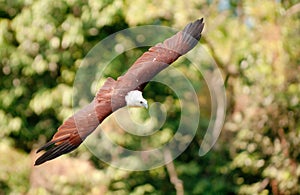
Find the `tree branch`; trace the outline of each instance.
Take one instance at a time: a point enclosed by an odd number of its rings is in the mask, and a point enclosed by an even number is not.
[[[298,3],[292,6],[288,9],[286,11],[286,15],[289,16],[290,16],[297,13],[298,12],[300,12],[300,3]]]
[[[172,158],[170,150],[168,150],[168,149],[164,151],[164,156],[166,164],[167,162],[166,166],[168,173],[170,177],[170,182],[174,185],[176,192],[177,195],[183,195],[184,193],[184,188],[182,180],[179,179],[176,172],[174,164],[172,160]]]

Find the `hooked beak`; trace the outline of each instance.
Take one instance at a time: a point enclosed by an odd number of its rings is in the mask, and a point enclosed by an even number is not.
[[[142,104],[143,106],[144,107],[147,109],[148,109],[148,105],[147,102],[145,102]]]

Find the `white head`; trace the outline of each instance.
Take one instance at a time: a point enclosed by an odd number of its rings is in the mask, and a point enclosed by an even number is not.
[[[125,97],[125,99],[127,106],[134,107],[143,107],[148,108],[148,106],[147,101],[143,98],[142,93],[141,91],[136,90],[132,91],[128,92],[128,93]]]

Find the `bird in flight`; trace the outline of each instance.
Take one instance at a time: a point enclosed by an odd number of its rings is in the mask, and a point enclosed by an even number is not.
[[[188,24],[184,29],[161,43],[159,43],[152,47],[139,58],[135,62],[124,75],[119,77],[115,80],[109,77],[104,84],[99,90],[91,103],[86,106],[67,119],[58,129],[51,140],[37,150],[37,153],[44,150],[46,151],[35,161],[35,165],[39,165],[45,162],[72,151],[78,147],[83,142],[87,136],[91,134],[105,118],[118,109],[125,106],[143,107],[148,108],[147,101],[143,98],[142,93],[143,90],[149,81],[157,74],[193,48],[194,48],[200,39],[204,25],[203,18]]]

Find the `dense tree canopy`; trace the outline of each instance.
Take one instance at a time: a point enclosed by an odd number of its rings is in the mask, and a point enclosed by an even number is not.
[[[297,0],[245,0],[241,1],[229,0],[188,0],[182,1],[168,0],[164,1],[124,0],[105,1],[97,0],[63,0],[59,1],[43,0],[30,1],[26,0],[0,0],[0,129],[0,194],[18,193],[41,194],[154,194],[179,193],[183,189],[186,194],[299,194],[300,180],[300,75],[300,5]],[[163,25],[181,29],[188,23],[201,17],[205,17],[205,28],[200,42],[216,62],[226,80],[227,110],[225,123],[220,136],[214,148],[204,156],[200,157],[198,151],[210,118],[210,96],[205,82],[200,72],[195,71],[189,61],[183,58],[173,65],[188,76],[197,92],[201,110],[200,122],[196,136],[185,152],[168,165],[147,171],[139,172],[120,170],[110,166],[95,157],[83,146],[74,152],[42,167],[32,167],[35,157],[34,151],[51,137],[62,122],[73,113],[72,102],[74,79],[81,63],[89,51],[100,41],[111,34],[130,27],[145,25]],[[178,99],[171,89],[158,83],[150,83],[143,95],[151,102],[159,102],[165,105],[168,112],[166,122],[153,138],[146,139],[147,143],[162,145],[175,133],[181,113]],[[111,66],[105,70],[104,75],[115,78],[124,73],[146,48],[139,48],[121,54],[111,62]],[[108,120],[103,126],[115,142],[130,148],[142,148],[145,141],[134,135],[120,133],[113,120]],[[148,116],[145,110],[139,110],[140,120],[145,121]],[[174,182],[174,178],[183,182]]]

